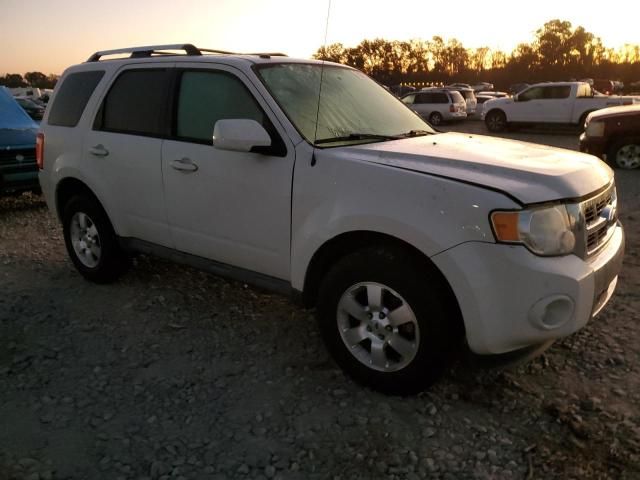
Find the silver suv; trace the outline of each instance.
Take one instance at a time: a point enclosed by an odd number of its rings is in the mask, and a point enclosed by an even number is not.
[[[467,104],[462,94],[455,90],[443,88],[430,88],[404,95],[400,100],[424,118],[428,120],[431,125],[437,126],[442,124],[442,122],[463,120],[467,118]]]
[[[190,45],[166,45],[97,52],[85,63],[67,68],[55,90],[38,134],[39,179],[49,208],[60,217],[68,254],[79,272],[93,282],[114,282],[130,265],[130,255],[141,252],[154,254],[297,297],[306,306],[315,306],[323,339],[335,359],[354,379],[379,390],[404,394],[419,391],[437,379],[457,350],[466,344],[476,354],[525,355],[577,330],[602,309],[614,291],[624,248],[624,235],[616,214],[617,198],[612,170],[594,156],[488,137],[438,132],[364,73],[343,65],[288,58],[279,54],[238,54],[200,49]]]

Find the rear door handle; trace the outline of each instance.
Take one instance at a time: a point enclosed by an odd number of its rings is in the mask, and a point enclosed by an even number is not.
[[[187,173],[194,172],[198,170],[198,165],[194,163],[187,157],[181,159],[177,159],[170,162],[171,167],[176,170],[181,171]]]
[[[90,153],[95,156],[103,157],[109,155],[109,151],[101,144],[99,144],[89,148],[89,153]]]

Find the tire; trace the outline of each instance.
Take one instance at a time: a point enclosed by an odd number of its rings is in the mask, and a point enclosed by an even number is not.
[[[415,258],[399,249],[383,247],[362,250],[344,257],[333,266],[323,280],[318,297],[317,313],[320,330],[325,343],[336,362],[357,382],[384,393],[407,395],[420,392],[435,382],[449,365],[461,337],[461,321],[457,305],[452,308],[450,292],[434,268],[419,268]]]
[[[485,117],[485,124],[488,130],[492,132],[502,132],[506,130],[507,126],[506,116],[503,111],[497,110],[491,110]]]
[[[76,269],[88,280],[100,284],[113,282],[123,274],[130,266],[130,259],[120,248],[113,228],[104,210],[96,199],[88,195],[79,195],[71,198],[66,204],[63,210],[63,231],[65,243],[68,253]]]
[[[613,143],[607,154],[607,161],[612,167],[627,170],[631,170],[640,168],[640,138],[628,138],[619,140]]]
[[[440,126],[443,122],[443,115],[438,112],[432,112],[429,116],[429,123],[435,126]]]

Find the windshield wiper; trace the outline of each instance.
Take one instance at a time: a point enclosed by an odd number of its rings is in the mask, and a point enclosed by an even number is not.
[[[433,132],[432,132],[424,130],[409,130],[411,131],[405,133],[400,136],[404,138],[407,137],[415,137],[420,136],[431,135],[435,133]]]
[[[385,135],[365,133],[353,133],[344,136],[336,137],[332,137],[315,140],[315,145],[329,143],[346,141],[369,140],[378,140],[382,141],[387,140],[397,140],[403,138],[403,136],[391,135]]]

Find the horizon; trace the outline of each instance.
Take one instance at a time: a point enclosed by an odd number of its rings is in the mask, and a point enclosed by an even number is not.
[[[40,2],[50,24],[65,25],[65,29],[52,38],[42,42],[47,48],[43,49],[38,41],[20,42],[24,34],[20,29],[24,15],[24,4],[15,0],[6,0],[3,17],[0,21],[0,41],[5,47],[0,59],[0,74],[39,72],[59,75],[70,65],[84,62],[95,51],[154,44],[191,43],[197,46],[233,51],[282,51],[293,57],[309,58],[323,46],[341,42],[347,48],[357,46],[362,40],[380,38],[391,41],[426,40],[438,35],[445,40],[456,39],[467,49],[485,47],[510,54],[519,43],[532,43],[536,30],[552,19],[568,20],[574,28],[580,26],[601,39],[605,47],[618,50],[627,45],[640,45],[640,33],[634,25],[633,15],[620,16],[619,12],[603,11],[594,16],[576,0],[556,4],[551,0],[539,0],[535,9],[523,18],[514,15],[506,21],[500,10],[513,11],[508,1],[498,0],[495,7],[475,9],[472,2],[457,2],[454,10],[449,5],[431,5],[422,9],[430,15],[405,15],[417,9],[389,9],[387,1],[335,0],[319,2],[280,0],[268,4],[255,0],[217,1],[189,0],[178,11],[165,0],[143,1],[131,5],[123,0],[114,0],[107,11],[102,12],[96,1],[69,0],[56,2],[49,0]],[[325,33],[329,6],[328,28]]]

